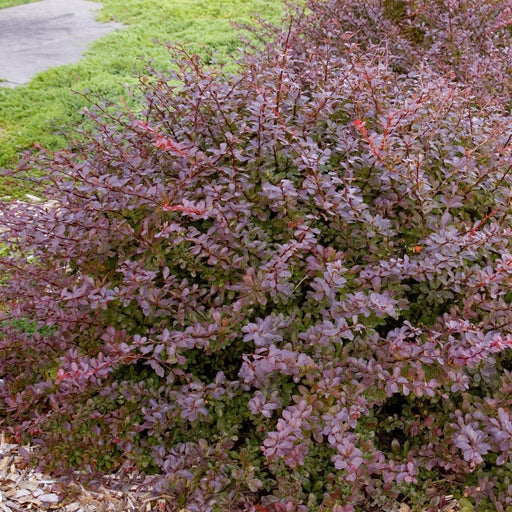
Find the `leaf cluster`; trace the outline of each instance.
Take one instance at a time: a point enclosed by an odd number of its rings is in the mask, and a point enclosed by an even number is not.
[[[2,202],[2,325],[0,368],[2,411],[17,434],[43,445],[40,465],[78,467],[93,472],[132,463],[147,472],[154,488],[172,496],[177,510],[353,511],[391,508],[398,499],[416,507],[443,507],[444,494],[461,493],[477,508],[512,506],[507,468],[512,464],[511,367],[512,328],[511,283],[512,120],[508,105],[512,4],[488,0],[390,1],[313,0],[305,8],[291,6],[281,28],[265,26],[256,34],[266,45],[241,57],[237,74],[209,68],[183,48],[173,48],[178,71],[141,80],[141,113],[90,111],[97,133],[77,149],[25,160],[19,172],[45,171],[47,203]]]

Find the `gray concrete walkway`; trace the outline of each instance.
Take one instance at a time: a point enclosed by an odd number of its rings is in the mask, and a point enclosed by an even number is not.
[[[95,18],[95,11],[102,8],[100,3],[83,0],[40,0],[40,1],[0,10],[0,81],[0,85],[13,86],[27,82],[37,73],[51,67],[78,61],[91,42],[121,25],[114,23],[96,23]]]

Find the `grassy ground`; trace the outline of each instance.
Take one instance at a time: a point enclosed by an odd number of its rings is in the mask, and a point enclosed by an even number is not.
[[[11,7],[27,3],[30,3],[39,0],[0,0],[0,9]]]
[[[278,20],[281,12],[281,2],[277,0],[103,0],[103,7],[98,16],[99,21],[120,21],[127,26],[110,34],[95,42],[79,63],[56,68],[40,73],[28,84],[11,89],[0,88],[0,167],[11,167],[15,165],[22,150],[31,147],[35,143],[52,150],[65,145],[65,137],[58,134],[68,132],[74,127],[81,126],[86,119],[80,113],[80,109],[87,105],[87,100],[78,93],[88,89],[92,95],[113,100],[130,98],[126,88],[137,83],[136,74],[143,71],[149,58],[157,69],[169,68],[169,55],[165,49],[153,42],[155,38],[161,41],[177,41],[189,44],[197,53],[205,55],[210,50],[216,50],[220,60],[235,52],[240,43],[231,22],[250,22],[253,14],[260,14],[267,19]],[[20,195],[23,191],[3,182],[0,186],[0,195]],[[6,3],[19,0],[0,0],[0,7]]]

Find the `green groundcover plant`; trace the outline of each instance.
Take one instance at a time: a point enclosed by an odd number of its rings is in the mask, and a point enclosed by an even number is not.
[[[23,4],[30,3],[39,0],[0,0],[0,9],[16,6]]]
[[[68,134],[78,128],[88,130],[88,118],[82,114],[82,109],[107,98],[116,103],[127,102],[133,110],[139,106],[129,89],[137,84],[137,74],[143,73],[149,59],[154,68],[161,71],[169,68],[169,56],[164,47],[155,44],[154,39],[161,41],[172,40],[186,44],[205,59],[214,51],[216,60],[227,61],[238,50],[239,42],[233,23],[257,23],[257,14],[279,22],[282,12],[281,0],[103,0],[97,16],[99,22],[114,21],[123,25],[91,44],[77,63],[53,68],[40,72],[29,83],[10,88],[0,86],[0,167],[13,167],[18,163],[20,152],[39,144],[50,150],[69,146]],[[36,193],[19,180],[3,180],[0,184],[0,196],[23,197],[26,192]],[[42,9],[37,2],[28,9]],[[4,77],[0,68],[0,83]],[[88,96],[82,93],[89,90]]]
[[[447,494],[465,495],[465,504],[473,510],[512,511],[512,357],[512,221],[512,120],[510,116],[512,3],[492,0],[311,0],[305,9],[290,7],[282,29],[268,26],[255,34],[265,46],[240,58],[237,74],[207,67],[184,49],[173,49],[178,70],[168,75],[154,72],[141,82],[143,108],[135,112],[99,108],[88,113],[97,126],[95,134],[70,151],[26,157],[17,172],[45,171],[46,203],[13,202],[1,203],[2,338],[0,343],[1,413],[17,438],[41,445],[38,467],[64,472],[78,468],[92,474],[134,466],[147,474],[144,484],[169,497],[169,510],[214,511],[389,511],[404,501],[417,510],[442,510]]]

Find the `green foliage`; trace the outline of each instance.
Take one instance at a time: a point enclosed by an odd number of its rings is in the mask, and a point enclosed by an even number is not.
[[[0,0],[0,9],[11,7],[28,3],[34,2],[40,0]]]
[[[395,22],[403,21],[407,16],[407,8],[405,0],[384,0],[383,5],[383,14]]]

